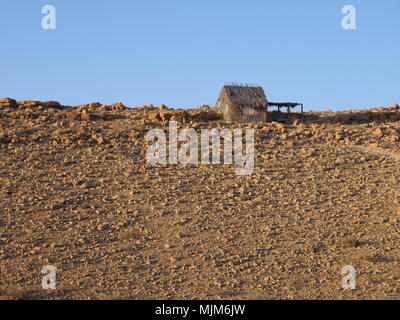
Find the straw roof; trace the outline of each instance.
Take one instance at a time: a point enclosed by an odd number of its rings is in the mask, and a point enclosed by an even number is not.
[[[288,107],[292,108],[302,105],[301,103],[285,102],[268,102],[269,107],[270,106],[283,107]]]
[[[248,107],[256,109],[260,109],[264,110],[267,106],[267,99],[265,95],[264,91],[262,87],[251,86],[229,85],[225,85],[222,89],[219,97],[217,103],[218,106],[219,102],[241,109],[244,107]]]

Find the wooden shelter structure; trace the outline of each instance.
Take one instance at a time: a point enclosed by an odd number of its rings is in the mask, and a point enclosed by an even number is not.
[[[225,121],[228,122],[265,122],[267,119],[267,114],[268,102],[262,87],[257,86],[239,85],[225,85],[222,89],[216,104],[217,109],[222,114]]]
[[[287,118],[281,120],[288,120],[290,116],[291,110],[292,109],[296,107],[300,106],[301,110],[301,115],[303,115],[304,111],[304,106],[302,103],[284,102],[268,102],[268,107],[277,107],[279,113],[280,111],[281,113],[281,108],[286,108],[287,110]]]

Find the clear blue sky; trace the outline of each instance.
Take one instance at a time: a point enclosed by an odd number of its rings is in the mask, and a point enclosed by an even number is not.
[[[16,99],[55,100],[71,105],[99,101],[106,104],[120,101],[129,106],[139,106],[151,103],[158,105],[162,103],[172,107],[193,107],[205,104],[213,105],[223,84],[229,82],[255,83],[263,86],[270,101],[299,101],[312,110],[340,109],[385,106],[400,102],[400,0],[394,0],[324,0],[258,0],[168,0],[147,1],[127,0],[99,1],[84,0],[0,0],[0,40],[0,97],[11,97]],[[347,31],[341,28],[341,8],[349,3],[357,8],[357,30]],[[54,5],[57,11],[57,30],[46,30],[41,29],[42,7],[47,4]]]

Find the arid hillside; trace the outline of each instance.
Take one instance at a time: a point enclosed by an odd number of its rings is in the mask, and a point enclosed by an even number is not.
[[[81,106],[63,106],[56,102],[21,101],[3,98],[0,102],[0,294],[3,299],[394,299],[400,298],[400,111],[398,106],[345,112],[307,112],[302,118],[295,114],[289,123],[226,124],[212,108],[205,106],[196,109],[172,110],[163,105],[127,108],[123,104],[105,105],[96,102]],[[177,121],[180,128],[255,128],[255,167],[252,176],[235,175],[235,165],[152,165],[146,162],[147,134],[150,129],[159,128],[167,131],[169,121]],[[57,285],[55,290],[42,290],[42,268],[45,264],[57,267]],[[355,266],[357,278],[357,290],[343,290],[341,268],[347,265]]]

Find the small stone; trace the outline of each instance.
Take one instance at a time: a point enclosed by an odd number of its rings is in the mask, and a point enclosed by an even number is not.
[[[382,137],[384,134],[381,128],[376,128],[378,129],[374,130],[373,134],[377,137]]]

